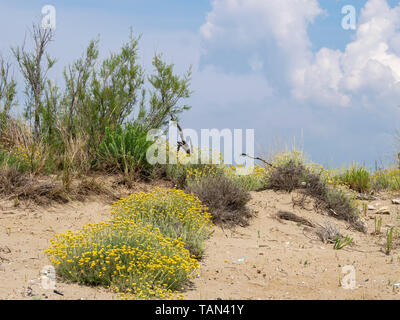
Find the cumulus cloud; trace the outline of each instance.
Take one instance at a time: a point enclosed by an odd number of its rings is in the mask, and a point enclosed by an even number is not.
[[[212,57],[208,60],[218,61],[217,53],[222,54],[230,59],[239,51],[248,55],[248,72],[255,69],[259,70],[263,67],[270,69],[273,64],[278,64],[277,72],[285,72],[297,66],[308,64],[312,56],[310,52],[311,43],[307,36],[307,27],[322,11],[319,7],[317,0],[271,0],[267,1],[259,0],[212,0],[212,11],[207,16],[206,21],[200,30],[203,40],[203,62],[208,63],[207,57]],[[231,62],[229,69],[234,64],[241,64],[242,55],[238,55],[237,59]],[[259,57],[265,57],[264,61]]]
[[[248,72],[264,69],[264,74],[271,84],[289,91],[294,99],[301,102],[327,106],[347,106],[363,104],[368,107],[385,105],[389,107],[397,106],[400,95],[400,32],[397,27],[400,21],[400,7],[391,8],[385,0],[368,0],[359,17],[359,23],[354,40],[347,45],[344,51],[322,48],[316,53],[311,52],[311,45],[306,28],[323,12],[317,0],[213,0],[212,9],[200,31],[203,39],[203,62],[217,61],[216,52],[239,57],[233,61],[248,66]],[[247,63],[240,62],[245,55]]]
[[[344,52],[323,48],[316,54],[313,63],[294,71],[301,76],[293,80],[293,92],[295,97],[302,99],[308,99],[317,103],[349,106],[361,102],[367,107],[380,106],[397,107],[400,96],[400,79],[399,32],[396,27],[400,21],[400,7],[390,8],[385,0],[369,0],[361,12],[358,26],[354,40],[346,46]]]

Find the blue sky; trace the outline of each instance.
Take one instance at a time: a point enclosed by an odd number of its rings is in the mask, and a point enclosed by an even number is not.
[[[59,61],[49,76],[62,85],[61,73],[64,66],[80,56],[89,40],[100,34],[102,57],[117,49],[127,39],[131,25],[137,34],[141,33],[140,54],[145,69],[151,72],[151,60],[155,52],[163,52],[167,60],[175,64],[176,71],[181,73],[193,65],[192,97],[187,102],[193,108],[182,117],[183,126],[196,129],[207,128],[255,128],[256,152],[260,155],[296,140],[312,160],[330,166],[335,166],[356,161],[372,167],[375,160],[389,163],[394,160],[396,130],[400,130],[400,16],[399,1],[387,0],[209,0],[84,1],[70,0],[47,1],[27,0],[6,1],[0,0],[0,52],[7,56],[10,46],[21,44],[27,29],[32,22],[41,19],[41,8],[45,5],[53,5],[57,11],[56,39],[49,50]],[[341,28],[342,7],[346,5],[354,5],[357,10],[357,29],[352,31]]]

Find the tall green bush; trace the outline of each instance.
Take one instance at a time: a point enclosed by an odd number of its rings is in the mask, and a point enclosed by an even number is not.
[[[138,174],[149,174],[151,166],[146,159],[146,150],[154,143],[151,141],[147,141],[147,132],[142,129],[140,125],[129,124],[125,126],[118,125],[116,129],[106,128],[105,138],[99,147],[100,164],[108,169],[123,172],[126,177],[133,177]]]
[[[146,76],[139,62],[138,53],[139,37],[135,38],[131,32],[129,39],[120,49],[103,60],[99,60],[99,39],[90,42],[84,54],[64,69],[64,85],[58,86],[48,78],[48,72],[56,62],[48,53],[48,47],[54,39],[53,30],[43,30],[39,24],[34,24],[31,32],[33,48],[23,45],[11,49],[18,64],[19,70],[25,82],[25,120],[28,125],[29,137],[23,141],[23,146],[30,151],[29,157],[33,159],[39,148],[46,172],[58,173],[62,171],[66,181],[70,181],[70,177],[78,173],[85,173],[93,168],[104,167],[120,170],[127,176],[139,172],[143,173],[149,171],[149,166],[144,160],[146,148],[150,145],[144,138],[148,130],[164,128],[171,118],[176,119],[178,114],[190,107],[180,105],[180,101],[190,96],[190,70],[183,76],[176,75],[173,70],[173,65],[162,60],[161,55],[156,55],[153,61],[154,73]],[[0,58],[0,129],[3,130],[10,110],[15,104],[16,84],[9,72],[11,65],[6,63]],[[11,145],[17,146],[22,143],[14,134],[6,135],[12,137]]]

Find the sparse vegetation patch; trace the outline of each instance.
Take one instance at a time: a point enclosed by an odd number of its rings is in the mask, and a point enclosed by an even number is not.
[[[217,174],[213,175],[209,175],[200,179],[194,179],[189,182],[185,190],[196,195],[203,203],[207,205],[212,215],[213,222],[217,224],[223,224],[231,226],[239,225],[246,226],[252,215],[246,206],[247,203],[250,199],[250,194],[223,174]]]
[[[323,210],[332,216],[349,222],[356,230],[365,232],[366,228],[359,218],[357,206],[352,199],[341,190],[331,185],[322,177],[321,172],[316,171],[306,167],[296,154],[293,156],[288,156],[282,161],[276,161],[269,173],[267,187],[276,190],[283,190],[289,192],[298,189],[305,194],[312,197],[316,200],[315,204],[317,210]]]

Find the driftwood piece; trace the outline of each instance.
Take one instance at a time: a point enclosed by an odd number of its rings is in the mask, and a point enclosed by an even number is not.
[[[303,225],[311,227],[315,227],[315,225],[311,222],[308,220],[293,213],[286,211],[279,211],[276,215],[277,218],[283,220],[294,221],[292,222],[300,223]]]

